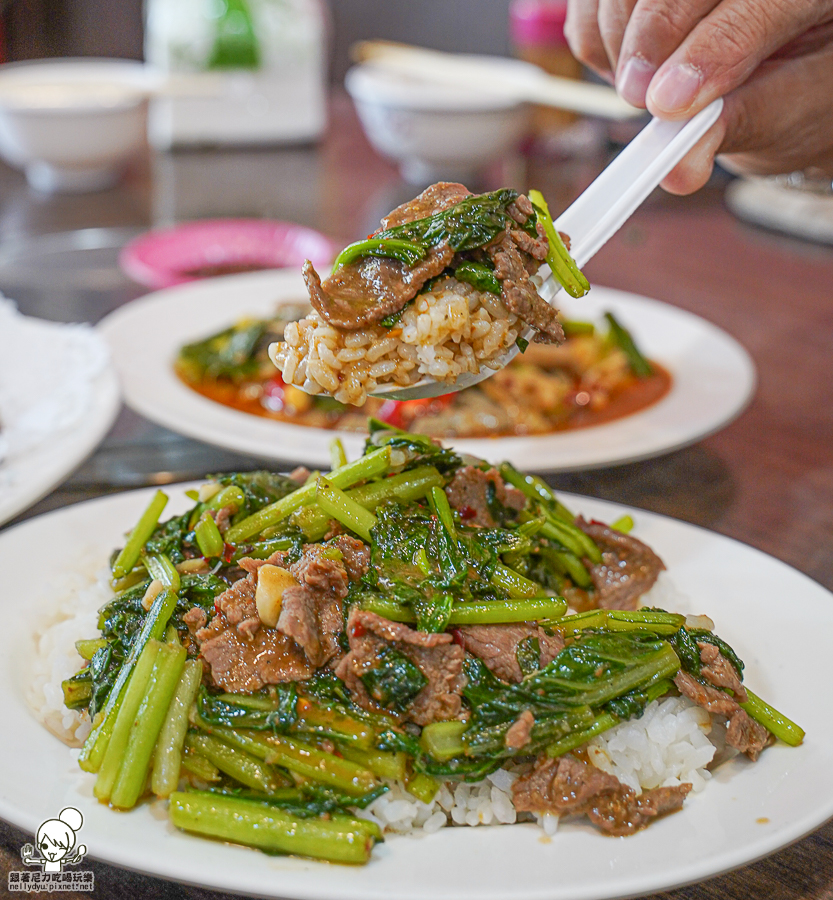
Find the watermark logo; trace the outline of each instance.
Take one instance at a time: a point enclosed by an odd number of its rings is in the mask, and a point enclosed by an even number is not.
[[[25,844],[20,851],[23,864],[33,870],[11,870],[8,875],[8,891],[92,891],[94,887],[94,875],[92,871],[65,870],[65,866],[76,866],[81,863],[86,853],[86,846],[77,842],[77,836],[83,824],[83,817],[79,810],[68,806],[54,819],[47,820],[40,825],[36,837],[36,846]]]

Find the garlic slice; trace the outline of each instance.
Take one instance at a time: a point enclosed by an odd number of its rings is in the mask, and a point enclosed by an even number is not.
[[[299,583],[288,570],[271,564],[265,564],[258,569],[258,577],[255,597],[258,615],[265,626],[275,627],[279,618],[284,590]]]

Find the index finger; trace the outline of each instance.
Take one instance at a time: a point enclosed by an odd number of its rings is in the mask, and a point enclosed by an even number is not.
[[[622,98],[633,105],[644,107],[649,84],[659,68],[672,53],[680,46],[687,36],[718,4],[721,0],[637,0],[626,25],[619,50],[616,74],[616,87]]]
[[[665,118],[688,118],[714,100],[742,85],[762,62],[782,46],[811,28],[833,17],[833,0],[792,0],[787,4],[764,0],[723,0],[712,12],[699,22],[659,69],[649,85],[646,101],[650,113]]]

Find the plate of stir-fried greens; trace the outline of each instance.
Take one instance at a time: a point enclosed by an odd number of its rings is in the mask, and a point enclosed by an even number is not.
[[[7,726],[0,814],[30,831],[65,805],[81,810],[90,855],[161,876],[244,893],[297,898],[615,897],[675,886],[752,860],[810,831],[833,813],[829,717],[816,714],[831,700],[833,609],[827,592],[790,568],[752,549],[682,523],[584,498],[555,496],[544,482],[505,463],[496,467],[377,422],[362,456],[348,461],[336,442],[331,472],[221,474],[170,495],[144,491],[90,502],[25,523],[0,537],[4,604],[2,713]],[[59,651],[75,638],[75,654],[62,671]]]
[[[265,337],[267,346],[277,338],[256,325],[306,297],[301,273],[287,270],[229,276],[156,292],[119,309],[99,325],[111,348],[127,404],[151,420],[190,437],[263,459],[327,466],[333,430],[315,426],[314,416],[327,417],[331,412],[324,397],[314,398],[284,384],[271,364],[249,354],[252,346]],[[628,327],[643,354],[666,369],[674,381],[669,392],[657,402],[638,412],[586,428],[542,434],[513,429],[493,413],[498,404],[476,404],[480,389],[446,406],[435,400],[447,417],[460,406],[460,422],[452,420],[449,441],[462,451],[493,459],[506,459],[539,472],[572,471],[644,459],[683,447],[725,426],[743,410],[754,392],[756,376],[750,356],[730,335],[705,320],[667,303],[595,285],[589,295],[564,307],[571,319],[604,322],[608,311]],[[270,385],[242,384],[240,396],[287,410],[313,406],[302,418],[271,419],[225,405],[197,392],[175,372],[187,359],[187,371],[220,374],[216,381],[207,376],[204,385],[226,391],[234,379],[262,365],[271,368]],[[540,419],[540,411],[553,403],[553,385],[524,377],[501,397],[504,407],[526,408],[525,419]],[[409,416],[376,409],[370,412],[409,430],[434,429],[430,416],[413,423]],[[362,433],[337,424],[335,429],[350,454],[361,452]],[[208,356],[202,352],[219,331],[231,338]],[[492,391],[522,365],[485,381]],[[413,406],[431,408],[431,401],[410,401]],[[473,420],[481,437],[467,436]],[[410,409],[390,401],[394,409]],[[351,406],[355,420],[361,413]]]

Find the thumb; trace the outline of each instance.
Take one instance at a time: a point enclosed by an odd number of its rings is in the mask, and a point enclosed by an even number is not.
[[[718,120],[674,169],[661,181],[661,186],[671,194],[690,194],[704,186],[712,173],[715,155],[723,142],[726,130],[726,119],[722,115]]]

